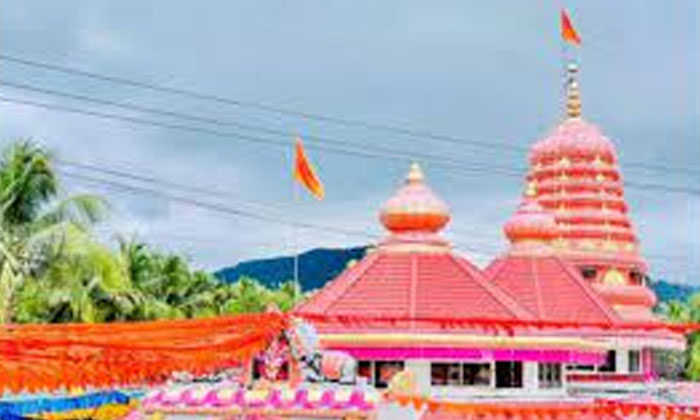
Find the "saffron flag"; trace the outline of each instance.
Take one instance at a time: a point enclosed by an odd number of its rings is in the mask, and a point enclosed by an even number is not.
[[[324,199],[324,188],[313,167],[306,156],[303,146],[301,138],[297,137],[295,147],[294,179],[308,189],[310,193],[320,200]]]
[[[564,40],[569,43],[577,46],[581,45],[581,40],[572,23],[565,9],[562,9],[561,14],[561,26],[562,36]]]

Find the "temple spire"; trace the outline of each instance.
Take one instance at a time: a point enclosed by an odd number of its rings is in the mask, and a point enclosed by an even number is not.
[[[581,97],[577,77],[578,69],[578,65],[572,62],[567,67],[566,94],[566,113],[568,118],[579,118],[581,115],[582,104],[581,103]]]

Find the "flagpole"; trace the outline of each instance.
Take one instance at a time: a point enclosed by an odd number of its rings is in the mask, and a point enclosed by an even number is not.
[[[292,308],[297,304],[297,290],[301,291],[299,280],[299,266],[298,243],[298,227],[295,221],[292,226],[293,232],[292,231],[293,251],[293,277],[294,279],[292,295]],[[300,196],[298,183],[293,178],[293,192],[294,208],[296,209],[299,203]]]

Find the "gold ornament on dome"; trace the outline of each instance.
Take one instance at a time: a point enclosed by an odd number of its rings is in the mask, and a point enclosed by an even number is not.
[[[562,157],[558,162],[558,164],[559,166],[568,167],[571,165],[571,161],[566,157]]]
[[[603,242],[603,249],[606,250],[610,251],[614,251],[618,250],[618,247],[617,243],[609,239],[608,239]]]
[[[603,284],[611,286],[618,286],[627,284],[627,279],[624,274],[614,268],[610,268],[604,275],[602,279]]]
[[[598,181],[601,182],[606,180],[606,178],[604,174],[600,173],[598,173],[595,178],[597,182]]]
[[[530,197],[535,197],[537,194],[537,185],[535,181],[529,181],[526,187],[525,196]]]
[[[603,162],[600,157],[601,156],[596,156],[593,162],[594,166],[601,166]]]

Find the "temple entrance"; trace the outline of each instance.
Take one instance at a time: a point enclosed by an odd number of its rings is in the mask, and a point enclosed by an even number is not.
[[[523,385],[523,369],[522,362],[518,361],[497,361],[495,364],[496,370],[496,388],[521,388]]]

